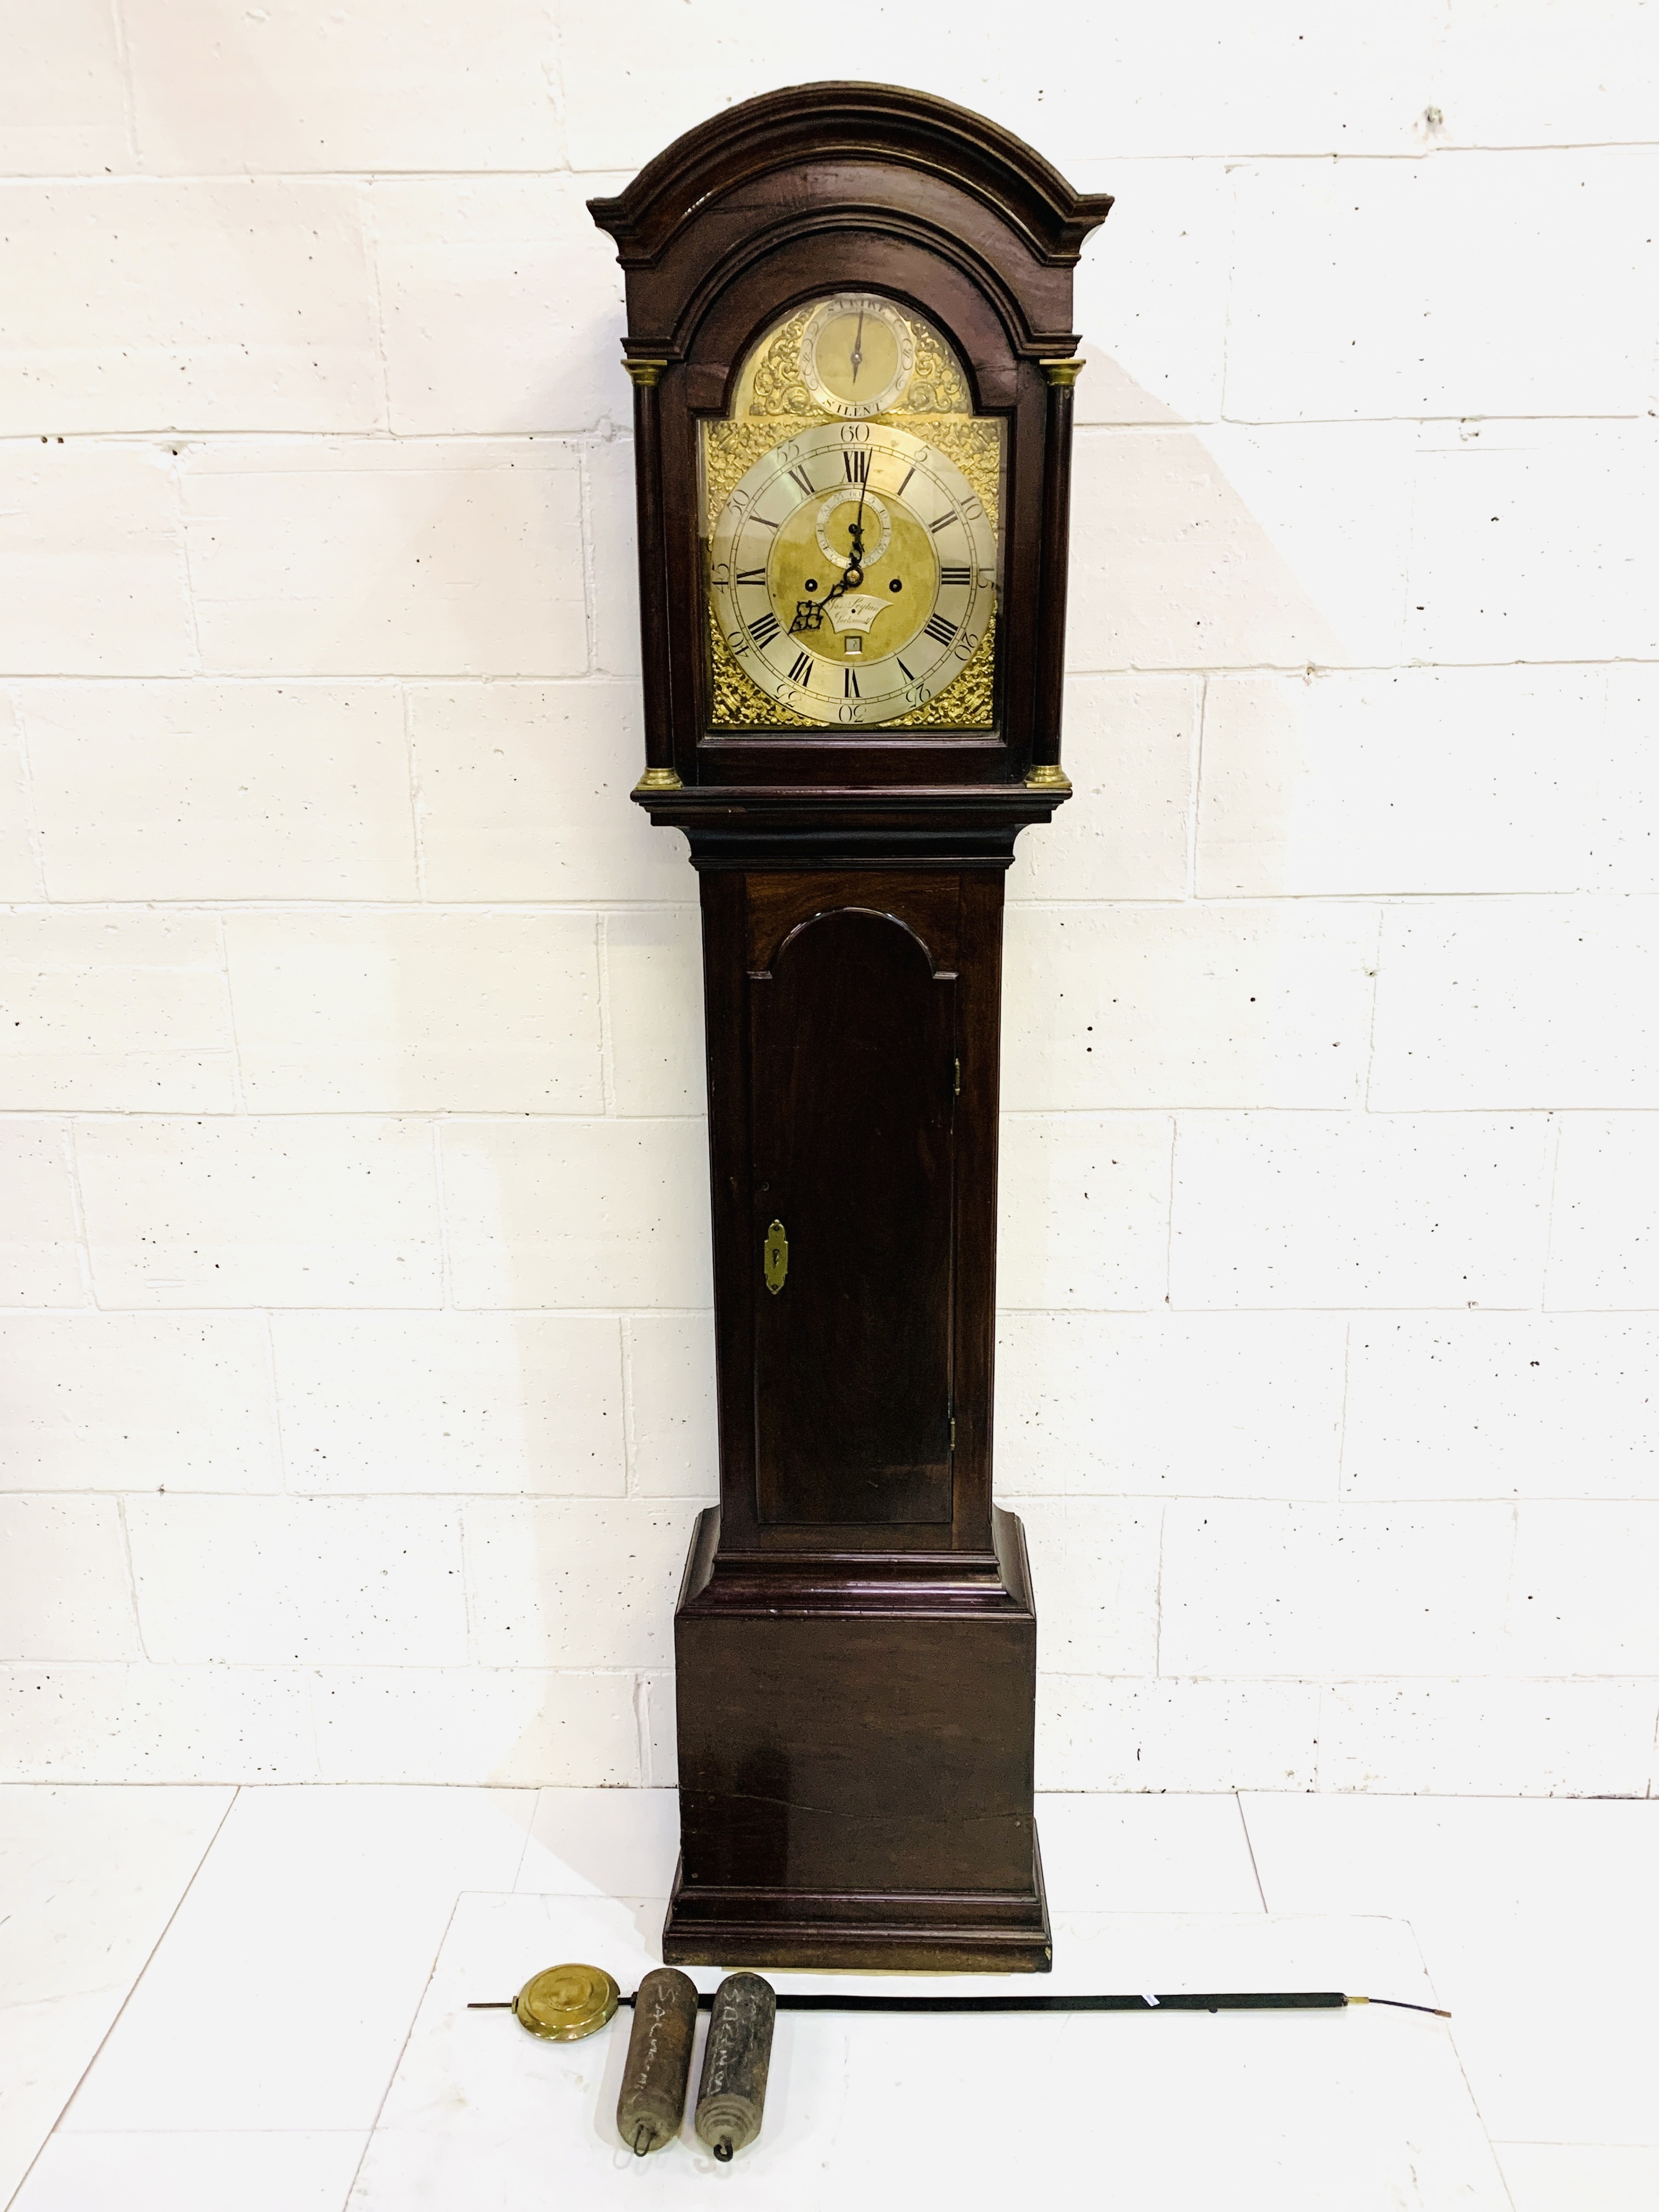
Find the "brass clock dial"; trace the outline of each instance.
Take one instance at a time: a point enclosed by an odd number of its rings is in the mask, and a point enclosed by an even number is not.
[[[854,420],[811,426],[772,447],[738,481],[713,520],[709,578],[712,605],[728,651],[761,690],[803,719],[828,726],[876,726],[921,708],[956,678],[986,635],[996,604],[996,538],[983,504],[955,463],[922,438],[891,425]]]
[[[865,420],[899,405],[916,366],[916,342],[909,323],[893,304],[875,295],[847,294],[827,301],[812,313],[801,337],[799,354],[800,374],[813,403],[825,412],[847,420]]]

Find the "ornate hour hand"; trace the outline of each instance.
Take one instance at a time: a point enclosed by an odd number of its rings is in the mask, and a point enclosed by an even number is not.
[[[860,587],[864,580],[862,563],[864,556],[862,521],[863,501],[861,495],[859,516],[848,526],[851,557],[843,575],[819,600],[805,599],[798,602],[795,615],[790,625],[790,635],[819,629],[822,626],[825,610],[831,602]]]

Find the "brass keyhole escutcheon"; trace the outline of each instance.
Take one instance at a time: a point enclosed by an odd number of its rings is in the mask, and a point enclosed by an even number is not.
[[[774,1219],[768,1231],[763,1249],[763,1273],[767,1290],[775,1296],[783,1289],[787,1273],[789,1247],[784,1226],[780,1220]]]

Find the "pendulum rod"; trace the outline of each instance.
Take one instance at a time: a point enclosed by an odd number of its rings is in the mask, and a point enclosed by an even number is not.
[[[777,1993],[775,2001],[778,2010],[830,2013],[960,2014],[1048,2014],[1163,2011],[1218,2013],[1232,2010],[1336,2008],[1349,2005],[1375,2004],[1450,2019],[1449,2010],[1406,2001],[1324,1991],[1148,1994],[1093,1994],[1014,1996],[893,1996],[869,1993]],[[517,2000],[472,2001],[467,2009],[516,2009]],[[701,2009],[712,2009],[715,1992],[700,1992],[697,2001]],[[634,2006],[636,1994],[619,1996],[619,2006]]]

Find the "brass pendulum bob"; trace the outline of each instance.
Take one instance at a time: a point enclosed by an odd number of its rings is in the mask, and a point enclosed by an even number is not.
[[[572,1963],[547,1968],[528,1979],[514,2000],[499,2007],[479,2006],[472,2008],[510,2008],[523,2027],[541,2039],[568,2041],[581,2040],[607,2024],[622,2002],[618,1984],[607,1972],[590,1966]]]
[[[672,1968],[657,1968],[643,1977],[634,2001],[634,2016],[617,2106],[617,2128],[623,2141],[640,2158],[675,2140],[684,2116],[698,2009],[698,1991],[688,1976]]]
[[[720,2162],[727,2162],[757,2136],[762,2126],[776,2005],[775,1994],[768,1982],[753,1973],[738,1972],[722,1981],[714,1996],[695,2117],[696,2132]]]

